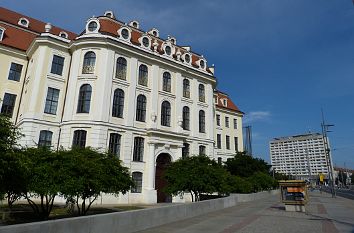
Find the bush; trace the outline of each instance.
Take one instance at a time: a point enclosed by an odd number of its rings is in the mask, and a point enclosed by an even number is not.
[[[232,174],[229,178],[229,182],[230,188],[231,193],[251,193],[252,191],[252,185],[247,179],[237,176],[232,176]]]

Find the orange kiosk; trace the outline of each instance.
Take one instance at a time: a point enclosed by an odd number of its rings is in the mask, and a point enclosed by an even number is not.
[[[308,194],[307,189],[306,182],[302,180],[289,180],[285,181],[279,181],[279,183],[281,191],[281,197],[282,201],[285,205],[285,207],[286,211],[290,211],[305,212],[305,205],[307,204],[308,200]]]

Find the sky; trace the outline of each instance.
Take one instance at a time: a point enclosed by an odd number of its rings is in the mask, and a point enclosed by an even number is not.
[[[218,89],[229,94],[238,107],[245,113],[244,124],[252,126],[252,146],[254,155],[269,161],[269,141],[275,137],[294,135],[321,131],[321,109],[323,109],[326,122],[335,125],[329,134],[332,150],[333,161],[337,166],[354,168],[354,8],[352,0],[226,0],[219,1],[211,0],[181,0],[177,1],[165,0],[81,0],[71,1],[33,0],[29,1],[11,0],[0,0],[0,6],[4,7],[77,33],[82,31],[89,17],[102,15],[107,10],[112,10],[118,19],[125,22],[138,20],[142,29],[146,31],[155,26],[163,39],[170,35],[176,37],[178,45],[190,45],[193,51],[206,57],[209,65],[215,64]]]

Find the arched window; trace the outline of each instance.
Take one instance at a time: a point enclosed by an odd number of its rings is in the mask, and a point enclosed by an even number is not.
[[[96,57],[96,54],[94,52],[90,51],[84,55],[83,68],[82,73],[85,74],[90,74],[94,73]]]
[[[124,102],[124,91],[120,89],[116,89],[114,92],[113,102],[112,111],[112,116],[114,117],[123,118]]]
[[[205,102],[205,88],[203,84],[199,84],[199,101],[201,102]]]
[[[188,79],[184,79],[183,82],[183,97],[190,98],[190,81]]]
[[[110,134],[109,143],[109,151],[110,153],[119,157],[120,151],[121,139],[121,135],[116,133],[112,133]]]
[[[120,56],[117,60],[116,65],[116,78],[123,80],[126,80],[127,66],[127,60],[125,58],[121,57]]]
[[[50,148],[51,146],[52,141],[52,137],[53,133],[51,131],[45,130],[41,130],[40,132],[38,144],[38,147],[46,147]]]
[[[204,133],[205,133],[205,112],[202,110],[200,110],[199,113],[199,132]]]
[[[77,147],[84,148],[86,144],[86,138],[87,132],[84,130],[76,130],[75,129],[74,134],[73,140],[72,147]]]
[[[183,119],[182,126],[184,130],[189,130],[190,128],[190,111],[189,107],[185,106],[183,108]]]
[[[77,113],[89,113],[90,109],[90,103],[92,90],[91,85],[87,84],[85,84],[80,87],[79,97],[78,100]]]
[[[166,126],[170,126],[171,112],[171,107],[169,102],[167,101],[163,101],[161,109],[161,125]]]
[[[136,117],[136,121],[138,121],[145,122],[146,114],[146,97],[144,95],[140,94],[137,98],[137,102]]]
[[[183,143],[182,152],[182,158],[184,158],[188,157],[189,153],[189,149],[190,145],[187,143]]]
[[[171,76],[169,72],[164,72],[163,75],[163,91],[170,92],[171,92]]]
[[[144,175],[140,172],[133,172],[132,175],[132,179],[135,185],[131,190],[132,193],[141,193],[142,191],[142,175]]]
[[[147,86],[148,80],[148,68],[147,66],[142,64],[142,65],[139,66],[139,71],[138,84],[140,85]]]

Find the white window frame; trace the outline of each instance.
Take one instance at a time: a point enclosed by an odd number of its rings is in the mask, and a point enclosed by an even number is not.
[[[4,36],[5,32],[6,29],[2,27],[0,27],[1,34],[0,35],[0,41],[2,41]]]
[[[29,20],[23,17],[21,17],[18,22],[18,25],[23,26],[28,28],[29,26]],[[25,20],[26,22],[26,24],[22,24],[22,22],[20,21]]]

